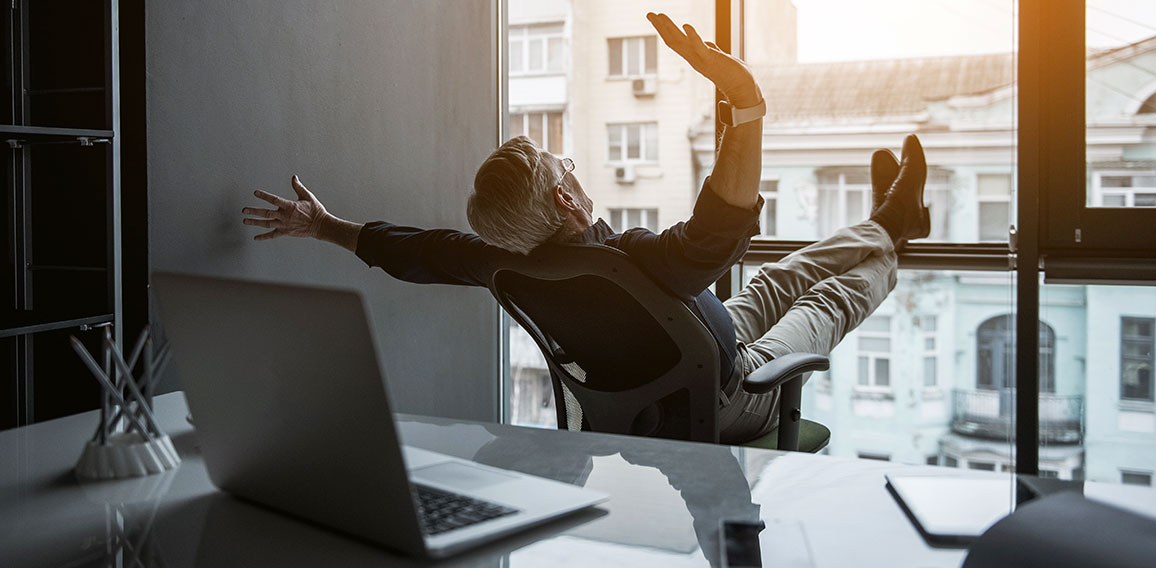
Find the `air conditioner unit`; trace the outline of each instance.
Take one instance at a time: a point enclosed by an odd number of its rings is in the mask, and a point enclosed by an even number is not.
[[[634,166],[631,164],[625,164],[627,165],[622,165],[615,168],[615,181],[620,184],[632,184],[636,178],[636,174]]]
[[[644,78],[634,79],[632,82],[632,91],[635,97],[647,97],[656,95],[657,81],[655,77],[646,77]]]

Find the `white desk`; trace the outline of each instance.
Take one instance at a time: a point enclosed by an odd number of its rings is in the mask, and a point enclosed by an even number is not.
[[[778,566],[787,547],[807,546],[815,566],[960,566],[965,551],[928,548],[884,488],[884,472],[913,471],[945,475],[958,474],[957,470],[617,436],[564,432],[402,415],[398,420],[406,443],[486,463],[592,487],[611,494],[611,500],[600,507],[446,561],[453,566],[705,566],[715,563],[719,517],[762,518],[769,524],[763,539],[781,539],[783,550],[764,549],[764,566]],[[163,475],[113,482],[78,483],[70,471],[97,422],[93,412],[0,433],[0,566],[393,566],[414,564],[389,552],[244,503],[216,491],[207,477],[181,393],[157,398],[158,415],[185,462],[176,470]]]

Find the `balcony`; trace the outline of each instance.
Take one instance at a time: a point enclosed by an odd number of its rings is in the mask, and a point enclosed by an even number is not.
[[[989,439],[1004,440],[1014,437],[1015,433],[1011,418],[1014,414],[1016,395],[1012,389],[992,390],[954,389],[951,431],[966,436]],[[1084,401],[1081,395],[1060,395],[1044,393],[1040,395],[1039,407],[1040,419],[1039,432],[1041,442],[1064,444],[1077,444],[1082,442]]]

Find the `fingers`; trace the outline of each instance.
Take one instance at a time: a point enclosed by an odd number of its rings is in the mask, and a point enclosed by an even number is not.
[[[647,17],[652,25],[662,38],[665,44],[677,53],[685,58],[689,52],[688,39],[683,33],[666,14],[658,13],[648,13]]]
[[[286,207],[291,203],[290,201],[261,190],[255,190],[254,195],[258,198],[270,203],[278,207]]]
[[[281,211],[277,210],[264,209],[256,208],[246,207],[242,209],[242,214],[265,218],[280,218]]]
[[[281,221],[277,219],[262,219],[244,218],[243,223],[247,225],[256,226],[266,228],[275,228],[280,227]]]
[[[274,230],[254,236],[254,240],[261,241],[275,238],[279,237],[283,235],[278,229],[274,229]]]
[[[693,43],[695,45],[706,44],[699,35],[693,26],[689,24],[684,24],[683,28],[686,33],[686,35]]]
[[[294,175],[291,180],[291,184],[299,199],[311,201],[315,201],[315,198],[311,192],[300,182],[298,176]]]

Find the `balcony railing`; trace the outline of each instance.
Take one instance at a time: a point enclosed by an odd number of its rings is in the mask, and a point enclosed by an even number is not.
[[[1011,421],[1015,407],[1015,393],[1012,389],[984,390],[955,389],[953,393],[953,411],[951,427],[954,432],[962,435],[990,439],[1005,440],[1014,436],[1015,431]],[[1039,408],[1040,419],[1039,430],[1041,441],[1065,444],[1077,444],[1083,440],[1083,397],[1079,395],[1058,395],[1045,393],[1040,395]]]

